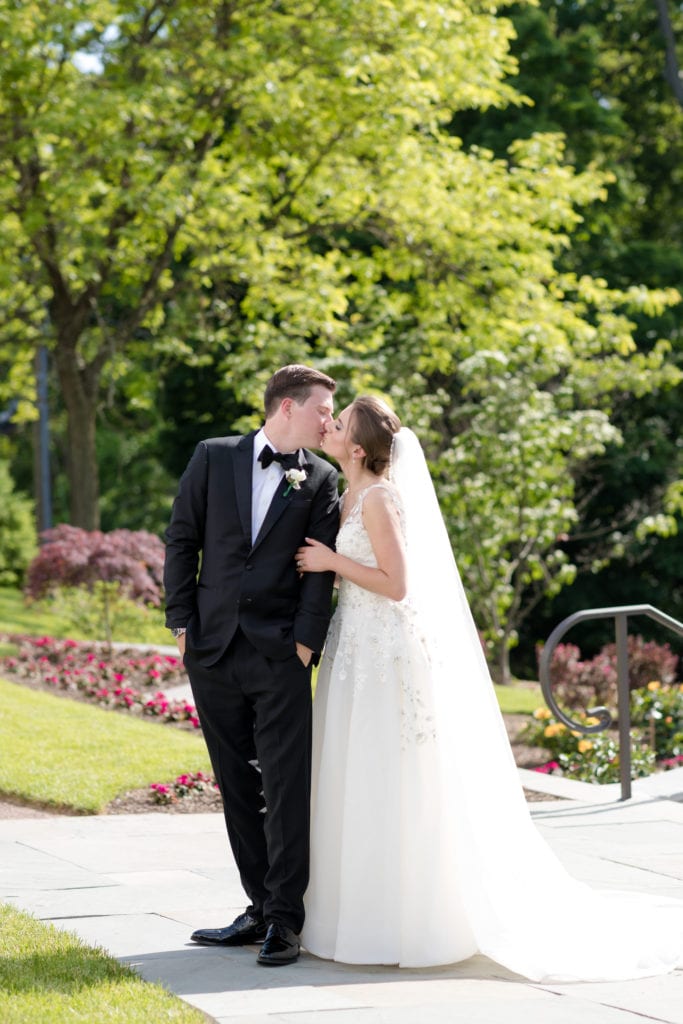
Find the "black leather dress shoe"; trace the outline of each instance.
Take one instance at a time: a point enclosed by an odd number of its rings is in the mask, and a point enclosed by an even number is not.
[[[267,926],[264,921],[246,912],[237,917],[233,923],[227,927],[215,929],[200,929],[191,934],[191,940],[197,943],[205,945],[238,946],[263,942],[266,936]]]
[[[294,962],[298,959],[300,951],[299,936],[289,928],[279,923],[271,923],[268,927],[266,937],[261,950],[258,955],[257,962],[262,965],[269,966],[283,966]]]

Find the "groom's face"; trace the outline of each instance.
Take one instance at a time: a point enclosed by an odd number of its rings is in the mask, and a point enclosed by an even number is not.
[[[293,444],[299,447],[320,448],[328,425],[333,420],[333,396],[331,391],[321,385],[315,385],[311,390],[309,397],[300,405],[293,401],[289,407],[290,429],[290,437]]]

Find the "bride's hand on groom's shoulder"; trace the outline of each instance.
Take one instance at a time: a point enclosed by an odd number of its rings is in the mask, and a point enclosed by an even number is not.
[[[298,548],[295,558],[297,568],[300,574],[307,572],[319,572],[330,571],[333,567],[331,563],[334,553],[328,546],[314,539],[306,538],[306,545]]]

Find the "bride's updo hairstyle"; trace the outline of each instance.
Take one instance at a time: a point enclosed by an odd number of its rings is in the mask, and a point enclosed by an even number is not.
[[[360,445],[365,451],[364,465],[369,471],[378,476],[383,475],[389,467],[394,436],[401,428],[401,423],[398,417],[385,402],[375,396],[364,395],[358,397],[353,401],[350,431],[352,442]]]

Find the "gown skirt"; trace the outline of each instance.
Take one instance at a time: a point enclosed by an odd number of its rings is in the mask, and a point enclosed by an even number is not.
[[[538,981],[580,981],[628,979],[663,973],[683,965],[683,901],[594,888],[572,878],[533,826],[491,683],[460,701],[458,687],[469,687],[479,668],[471,661],[482,653],[455,646],[449,651],[447,688],[433,685],[444,666],[436,664],[430,642],[409,600],[394,602],[342,580],[319,674],[313,709],[311,868],[302,943],[315,956],[351,964],[379,964],[418,967],[451,964],[481,953],[522,976]],[[367,565],[376,565],[370,541],[362,524],[362,496],[339,531],[337,551]]]

